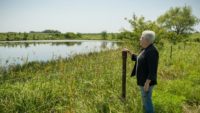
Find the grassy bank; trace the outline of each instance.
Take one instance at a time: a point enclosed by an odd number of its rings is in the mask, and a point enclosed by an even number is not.
[[[34,62],[26,64],[22,66],[11,67],[8,72],[1,70],[0,81],[0,112],[4,113],[19,112],[48,112],[53,111],[57,112],[78,113],[89,113],[102,112],[106,113],[110,112],[119,113],[142,113],[140,92],[136,84],[136,78],[131,78],[130,74],[134,64],[128,57],[127,74],[127,99],[124,103],[119,99],[121,92],[121,71],[122,65],[121,48],[127,47],[136,52],[135,48],[130,44],[126,43],[116,50],[111,50],[98,53],[93,53],[86,55],[79,55],[73,58],[57,60],[44,63]],[[200,62],[199,58],[200,53],[199,49],[200,45],[199,43],[179,43],[173,46],[172,57],[171,59],[170,56],[171,45],[165,42],[163,47],[159,48],[160,54],[158,77],[158,83],[153,93],[153,97],[156,113],[175,113],[190,112],[194,113],[200,111]]]

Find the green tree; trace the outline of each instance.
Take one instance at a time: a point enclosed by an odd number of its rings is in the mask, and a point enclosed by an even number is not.
[[[103,31],[102,30],[101,35],[104,40],[107,39],[108,35],[106,31]]]
[[[54,30],[48,29],[41,32],[44,33],[54,33],[61,34],[61,32],[57,30]]]
[[[156,34],[156,38],[155,43],[159,43],[159,42],[161,39],[162,36],[162,39],[168,38],[167,33],[165,29],[157,25],[157,23],[153,21],[145,20],[145,18],[143,16],[139,17],[138,17],[134,14],[132,18],[133,19],[129,19],[125,18],[125,20],[129,20],[127,21],[131,24],[132,28],[132,35],[130,35],[130,32],[129,34],[130,38],[134,40],[138,41],[141,36],[142,32],[145,30],[151,30],[155,32]],[[125,32],[127,32],[126,30]]]
[[[199,23],[199,19],[195,16],[192,14],[192,10],[190,6],[185,6],[183,7],[177,7],[171,8],[158,18],[157,21],[160,26],[163,27],[167,28],[168,31],[172,31],[176,33],[177,35],[182,34],[188,33],[194,30],[193,27],[195,25]]]
[[[26,40],[27,40],[28,36],[28,33],[24,33],[24,37],[21,39]]]
[[[125,30],[124,31],[118,34],[117,37],[117,38],[122,40],[123,39],[129,39],[127,40],[132,39],[134,38],[134,37],[133,33],[129,31]]]
[[[74,33],[72,32],[68,32],[63,36],[67,39],[74,39],[79,37]]]
[[[82,34],[81,33],[77,33],[77,36],[78,38],[82,38]]]
[[[111,38],[114,39],[116,38],[116,34],[115,33],[111,33]]]

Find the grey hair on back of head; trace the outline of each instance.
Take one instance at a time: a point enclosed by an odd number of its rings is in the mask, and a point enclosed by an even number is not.
[[[146,30],[142,32],[142,37],[144,37],[146,39],[151,43],[153,43],[155,39],[155,32],[150,30]]]

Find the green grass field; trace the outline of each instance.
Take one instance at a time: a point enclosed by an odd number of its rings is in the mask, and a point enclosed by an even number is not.
[[[7,72],[1,69],[0,74],[0,113],[10,113],[17,112],[21,113],[26,112],[28,113],[33,112],[37,113],[40,112],[55,112],[78,113],[94,113],[98,112],[103,113],[140,113],[142,112],[140,91],[136,84],[136,78],[131,78],[130,74],[134,64],[128,56],[127,67],[127,99],[124,103],[120,100],[121,90],[122,62],[121,52],[122,48],[126,47],[137,53],[135,47],[130,43],[126,42],[121,45],[119,49],[115,50],[103,51],[99,53],[93,53],[86,55],[79,55],[72,58],[46,62],[34,62],[19,66],[11,67]],[[200,43],[188,42],[186,44],[180,43],[173,45],[172,59],[170,56],[170,44],[166,42],[159,50],[160,54],[158,74],[158,83],[153,93],[153,100],[156,112],[157,113],[200,113],[200,60],[198,60],[200,55]]]

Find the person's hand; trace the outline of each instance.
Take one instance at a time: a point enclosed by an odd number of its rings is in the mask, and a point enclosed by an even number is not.
[[[147,92],[148,92],[149,88],[149,84],[145,83],[144,87],[144,91]]]
[[[129,54],[133,54],[130,52],[131,51],[126,48],[124,48],[123,51],[127,51]]]
[[[149,85],[151,81],[152,80],[147,80],[144,85],[144,90],[146,93],[149,89]]]

